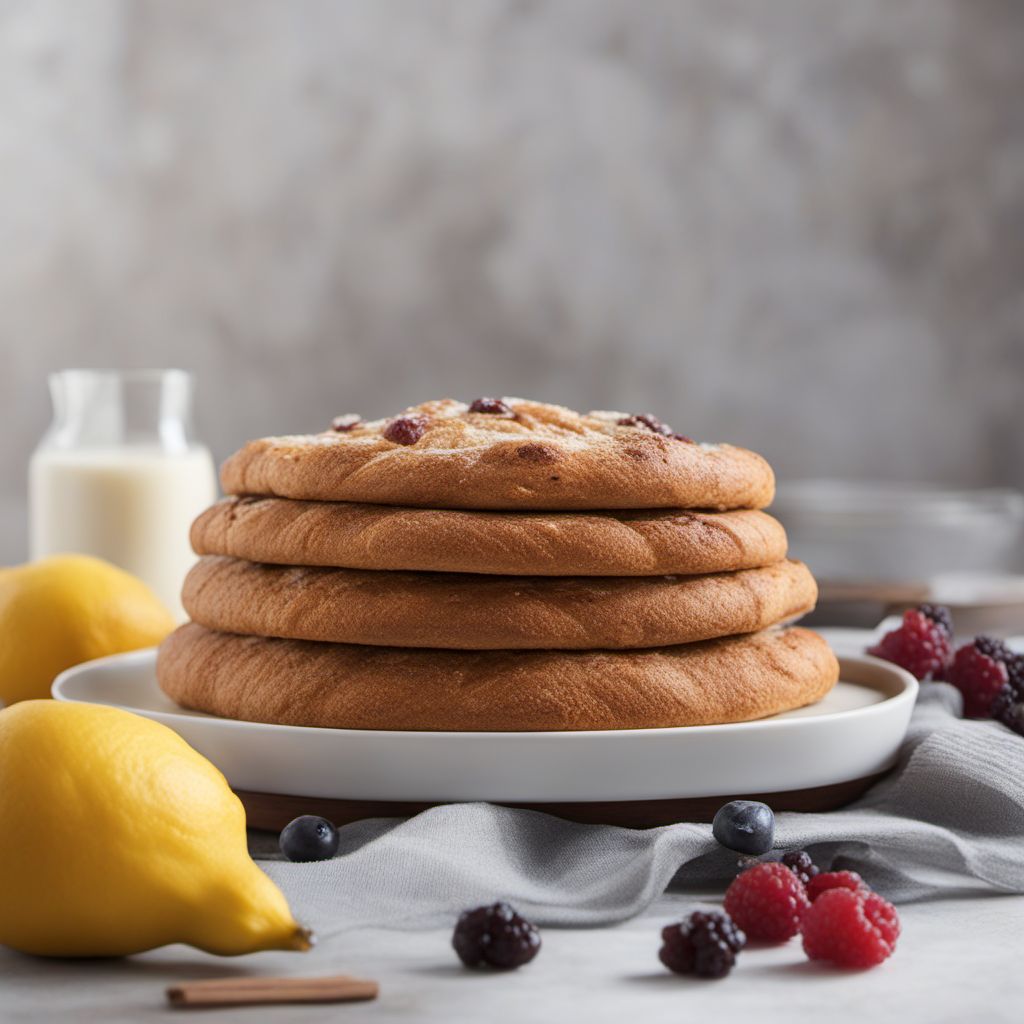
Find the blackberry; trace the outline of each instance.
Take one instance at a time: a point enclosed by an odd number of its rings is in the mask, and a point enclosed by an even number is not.
[[[1011,688],[1018,699],[1024,700],[1024,655],[1018,654],[1013,654],[1009,661],[1005,663],[1008,676],[1008,684]]]
[[[981,635],[974,638],[974,647],[981,653],[997,661],[1002,663],[1008,667],[1010,662],[1015,660],[1015,656],[1001,639],[986,635]]]
[[[730,972],[735,963],[736,955],[745,945],[746,937],[727,914],[716,912],[694,912],[682,922],[666,926],[662,931],[662,946],[659,952],[659,959],[669,969],[678,974],[693,974],[706,978],[722,978]]]
[[[993,701],[991,708],[991,716],[1019,735],[1024,736],[1024,695],[1019,690],[1015,690],[1011,683],[1007,683]]]
[[[806,886],[811,879],[819,874],[820,869],[816,866],[808,853],[802,850],[786,852],[781,859],[781,863],[790,869]]]
[[[461,961],[468,967],[488,966],[499,969],[515,969],[531,961],[536,955],[541,945],[540,932],[504,901],[492,905],[479,907],[461,914],[454,930],[452,944]]]
[[[930,603],[925,603],[917,606],[917,610],[926,617],[944,628],[951,638],[953,634],[953,624],[951,611],[948,607]]]

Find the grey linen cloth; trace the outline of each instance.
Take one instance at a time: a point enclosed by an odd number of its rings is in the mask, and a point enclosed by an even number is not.
[[[275,856],[276,836],[253,836],[253,852],[288,897],[296,916],[324,937],[359,926],[429,927],[450,924],[461,909],[504,898],[538,925],[593,926],[612,924],[640,913],[666,890],[703,892],[726,884],[737,872],[737,857],[715,844],[708,824],[684,823],[646,830],[569,823],[542,813],[473,803],[441,806],[407,819],[375,819],[343,827],[339,855],[330,862],[293,865]],[[897,902],[972,891],[1024,893],[1024,739],[995,722],[961,720],[959,693],[946,684],[924,684],[896,770],[848,808],[823,814],[784,813],[777,816],[776,849],[806,848],[820,865],[858,870],[878,892]]]

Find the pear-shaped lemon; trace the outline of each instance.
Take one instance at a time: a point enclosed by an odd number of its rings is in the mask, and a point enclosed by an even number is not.
[[[0,701],[7,704],[26,699],[48,697],[54,677],[69,666],[99,657],[156,645],[176,626],[171,615],[142,581],[103,560],[83,555],[59,555],[24,565],[0,569]]]
[[[112,707],[41,700],[20,703],[0,712],[0,943],[31,954],[58,956],[119,956],[181,941],[216,954],[232,955],[267,949],[308,949],[312,937],[294,921],[283,894],[247,855],[244,809],[219,771],[166,726]]]

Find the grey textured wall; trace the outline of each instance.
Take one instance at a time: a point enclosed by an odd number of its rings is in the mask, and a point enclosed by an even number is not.
[[[1,0],[0,14],[0,329],[5,435],[0,451],[0,557],[21,554],[24,462],[48,418],[44,372],[65,365],[185,365],[200,374],[202,430],[219,457],[251,435],[321,427],[338,411],[384,414],[430,395],[525,394],[581,407],[652,409],[686,433],[759,447],[786,477],[827,474],[1024,485],[1024,5],[1014,0],[555,0],[549,3],[505,0]]]

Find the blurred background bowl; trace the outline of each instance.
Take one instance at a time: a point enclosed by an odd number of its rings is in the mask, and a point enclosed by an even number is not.
[[[773,510],[788,530],[792,555],[807,562],[822,582],[840,584],[881,584],[924,585],[941,573],[1010,574],[1023,568],[1021,560],[1024,549],[1024,495],[1008,489],[954,490],[923,485],[870,481],[806,480],[781,483]]]
[[[918,484],[821,479],[781,483],[773,510],[787,528],[792,556],[806,561],[819,581],[820,599],[813,621],[872,626],[882,615],[926,600],[949,605],[958,610],[957,627],[966,630],[975,618],[984,617],[987,627],[1012,629],[1024,621],[1024,560],[1024,494],[1006,489],[953,490]]]

